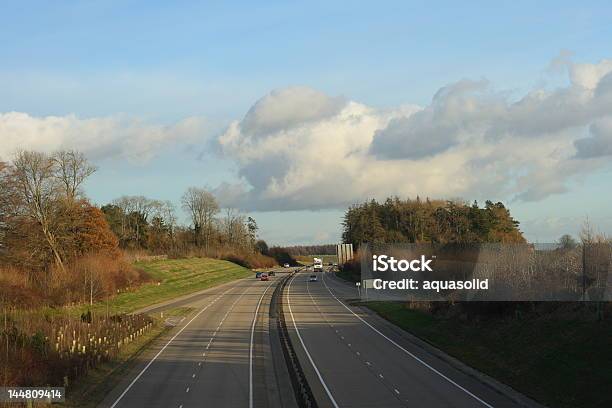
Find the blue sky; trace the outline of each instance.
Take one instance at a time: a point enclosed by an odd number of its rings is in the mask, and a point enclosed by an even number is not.
[[[326,97],[349,101],[339,111],[355,104],[380,112],[374,120],[383,128],[406,106],[428,107],[439,90],[464,79],[488,81],[491,91],[513,104],[535,89],[553,90],[572,86],[567,71],[612,58],[612,6],[607,2],[509,2],[503,5],[490,2],[279,2],[22,2],[2,2],[0,17],[0,113],[17,112],[28,114],[19,123],[35,134],[18,143],[10,133],[0,134],[7,142],[0,156],[10,154],[8,147],[83,147],[101,169],[87,184],[87,194],[100,204],[124,194],[139,194],[176,201],[189,185],[201,185],[216,189],[221,183],[242,184],[256,193],[244,196],[262,204],[242,206],[259,220],[262,236],[273,243],[336,242],[344,202],[321,190],[321,200],[310,200],[317,187],[297,181],[300,175],[311,178],[312,168],[283,164],[283,156],[269,155],[269,160],[253,157],[223,138],[232,122],[240,128],[238,140],[251,140],[242,121],[249,111],[261,116],[254,104],[275,90],[299,87],[316,90]],[[612,217],[605,203],[611,201],[611,167],[601,158],[588,161],[588,170],[576,171],[570,163],[538,163],[531,177],[550,184],[552,193],[534,200],[517,199],[521,192],[475,187],[466,173],[466,188],[449,188],[449,195],[458,194],[467,200],[490,198],[508,203],[530,240],[553,241],[563,232],[575,233],[587,214],[602,232],[612,233]],[[308,136],[318,140],[320,129],[333,129],[328,116],[321,116],[318,127],[282,118],[293,127],[283,129],[283,141],[309,151],[311,144],[299,144]],[[392,185],[347,192],[348,202],[394,192]],[[277,95],[282,106],[298,99],[319,103],[322,97],[301,90]],[[274,181],[286,178],[302,187],[299,194],[286,184],[280,199],[268,200]],[[397,193],[446,194],[429,183],[408,185]],[[201,122],[179,137],[171,127],[187,118],[199,118]],[[104,129],[115,129],[116,137],[97,130],[81,136],[76,133],[99,126],[98,122],[82,125],[80,121],[105,119]],[[73,118],[59,132],[56,126],[35,122],[50,117]],[[557,135],[569,149],[580,133],[568,136],[570,126]],[[361,177],[342,168],[336,176],[347,177],[346,183],[359,184]],[[589,126],[608,117],[609,110],[579,125],[588,133]],[[379,170],[382,160],[396,171],[402,163],[382,157],[371,167]],[[423,158],[422,166],[437,166],[435,159],[434,153]],[[550,180],[555,170],[568,176],[562,180]],[[254,179],[253,171],[271,175],[266,180]],[[325,161],[320,171],[336,169],[335,164]],[[150,131],[161,133],[153,143],[146,138]],[[361,171],[367,173],[370,160],[364,157]],[[407,177],[425,178],[416,171],[407,171]],[[562,54],[565,64],[550,64]],[[62,134],[39,131],[47,126]],[[125,153],[137,143],[137,154]],[[91,138],[105,139],[103,147]],[[278,139],[269,134],[269,144]],[[39,123],[33,127],[22,123]]]

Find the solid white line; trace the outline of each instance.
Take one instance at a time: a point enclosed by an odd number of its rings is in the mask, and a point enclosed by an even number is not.
[[[489,408],[495,408],[483,400],[445,375],[418,357],[381,332],[361,317],[355,313],[339,299],[334,295],[326,283],[323,275],[323,282],[328,291],[335,300],[337,301],[346,309],[361,321],[375,332],[387,340],[395,346],[414,359],[447,381],[463,391],[484,405]]]
[[[264,296],[272,284],[272,282],[270,282],[264,291],[259,300],[255,310],[252,324],[251,329],[250,338],[249,361],[249,408],[253,408],[254,401],[253,394],[253,359],[254,337],[254,332],[256,324],[259,309]]]
[[[327,385],[323,379],[318,369],[306,347],[304,342],[301,336],[298,328],[292,311],[290,299],[290,295],[291,285],[297,274],[291,278],[288,286],[287,295],[287,302],[290,314],[293,324],[295,330],[298,338],[313,368],[332,403],[335,408],[339,408],[339,406],[336,402]]]
[[[195,319],[212,305],[212,303],[210,303],[202,309],[173,336],[162,348],[149,362],[137,376],[133,380],[117,399],[115,401],[110,408],[114,408],[132,387],[151,365],[155,361],[174,339],[184,331]],[[234,288],[232,287],[224,292],[216,298],[218,299]]]

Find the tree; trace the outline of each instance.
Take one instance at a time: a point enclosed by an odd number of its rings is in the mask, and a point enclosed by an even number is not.
[[[58,186],[53,161],[50,157],[43,153],[31,151],[21,151],[16,154],[13,162],[14,170],[14,176],[17,186],[17,190],[24,205],[27,215],[37,222],[58,266],[63,270],[64,266],[54,229],[54,211],[58,194]]]
[[[219,206],[213,194],[204,189],[195,187],[190,187],[183,195],[181,201],[183,209],[188,212],[194,229],[195,242],[198,247],[200,244],[200,238],[204,236],[204,242],[206,250],[208,251],[213,228],[215,215],[219,212]]]
[[[257,236],[258,226],[254,218],[253,218],[249,216],[247,219],[247,229],[250,243],[251,247],[254,247],[256,242]]]
[[[563,249],[573,249],[577,247],[577,242],[572,236],[568,234],[564,234],[559,238],[558,242],[559,246]]]
[[[98,169],[94,166],[89,164],[85,156],[80,152],[73,150],[66,151],[62,150],[54,153],[51,158],[55,165],[56,171],[55,177],[57,178],[63,187],[66,198],[70,201],[74,201],[79,193],[79,189],[82,183]]]
[[[254,246],[255,250],[263,255],[268,255],[269,253],[269,248],[266,242],[266,241],[259,239],[261,240],[257,240]]]

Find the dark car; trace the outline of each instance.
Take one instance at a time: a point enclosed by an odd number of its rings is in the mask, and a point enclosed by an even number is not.
[[[262,272],[256,272],[256,277],[255,275],[256,279],[257,279],[261,278]]]
[[[262,273],[261,276],[261,281],[268,281],[269,279],[268,274],[266,273]]]

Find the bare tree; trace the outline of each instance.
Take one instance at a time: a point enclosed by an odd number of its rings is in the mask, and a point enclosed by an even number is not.
[[[34,219],[40,227],[47,243],[54,257],[57,264],[63,271],[64,267],[57,239],[53,229],[53,213],[59,190],[57,180],[55,176],[54,162],[47,154],[31,151],[20,151],[15,156],[14,163],[14,175],[18,190],[25,207],[28,216]]]
[[[157,214],[160,218],[168,229],[169,236],[172,243],[174,243],[175,239],[175,230],[177,222],[176,212],[174,204],[169,200],[159,202],[159,206],[157,208]]]
[[[55,165],[56,178],[59,180],[64,190],[66,197],[69,201],[73,201],[79,193],[79,189],[82,183],[98,169],[89,163],[85,156],[80,152],[73,150],[66,151],[62,150],[53,154],[52,159]]]
[[[228,245],[235,247],[247,247],[249,242],[249,233],[246,221],[245,216],[236,209],[232,208],[225,208],[225,217],[223,221],[223,229],[225,233]]]
[[[183,195],[181,201],[183,209],[188,212],[192,223],[194,227],[196,241],[196,245],[199,245],[200,237],[204,237],[205,248],[208,250],[212,233],[214,217],[219,211],[219,206],[213,194],[203,188],[191,187]]]

